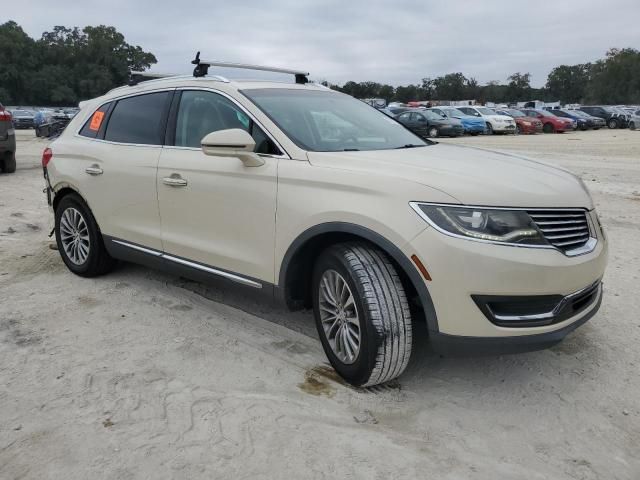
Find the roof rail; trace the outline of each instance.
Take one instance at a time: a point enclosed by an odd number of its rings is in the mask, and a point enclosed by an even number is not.
[[[128,86],[134,86],[142,82],[152,80],[156,80],[165,78],[178,76],[177,74],[173,74],[155,73],[139,71],[130,71],[129,77]]]
[[[195,58],[191,63],[195,65],[193,73],[194,77],[202,77],[207,75],[209,67],[213,66],[263,71],[278,73],[293,74],[295,77],[295,82],[299,84],[304,84],[309,83],[308,77],[309,73],[307,72],[297,70],[257,65],[236,63],[217,61],[208,61],[200,60],[200,51],[198,51]]]

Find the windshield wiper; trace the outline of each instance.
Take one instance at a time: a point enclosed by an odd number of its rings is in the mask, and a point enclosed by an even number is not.
[[[395,149],[404,149],[422,147],[427,145],[409,144],[407,144],[399,147],[395,147]]]
[[[359,149],[355,148],[346,148],[342,150],[346,152],[355,151],[360,151]]]

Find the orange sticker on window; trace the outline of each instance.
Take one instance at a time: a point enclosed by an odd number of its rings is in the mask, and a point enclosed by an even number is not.
[[[93,115],[89,126],[90,130],[97,131],[98,131],[101,125],[105,112],[100,111],[96,111]]]

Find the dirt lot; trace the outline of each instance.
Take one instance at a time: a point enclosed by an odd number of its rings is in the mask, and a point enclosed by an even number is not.
[[[640,295],[640,132],[603,130],[559,135],[474,137],[444,141],[519,152],[566,167],[581,175],[590,188],[610,238],[611,252],[601,313],[552,350],[521,355],[467,359],[442,358],[425,348],[416,351],[408,370],[395,385],[366,392],[341,384],[327,367],[309,312],[292,314],[228,285],[205,286],[132,265],[123,265],[106,277],[86,281],[69,273],[54,250],[49,249],[50,216],[45,203],[39,160],[44,144],[30,132],[19,132],[18,173],[0,176],[0,479],[45,479],[348,478],[517,479],[640,479]]]

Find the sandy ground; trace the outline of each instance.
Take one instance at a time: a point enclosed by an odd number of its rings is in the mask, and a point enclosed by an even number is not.
[[[226,284],[205,286],[133,265],[123,265],[104,278],[85,280],[68,273],[56,251],[48,249],[51,220],[45,202],[39,160],[44,143],[29,132],[19,132],[18,173],[0,176],[0,479],[168,479],[315,478],[552,479],[640,479],[640,295],[640,132],[602,130],[559,135],[473,137],[445,141],[518,152],[572,169],[588,183],[612,242],[603,307],[594,319],[551,350],[522,355],[463,359],[441,358],[425,347],[416,350],[406,374],[389,387],[361,391],[343,385],[327,366],[309,312],[293,314]]]

